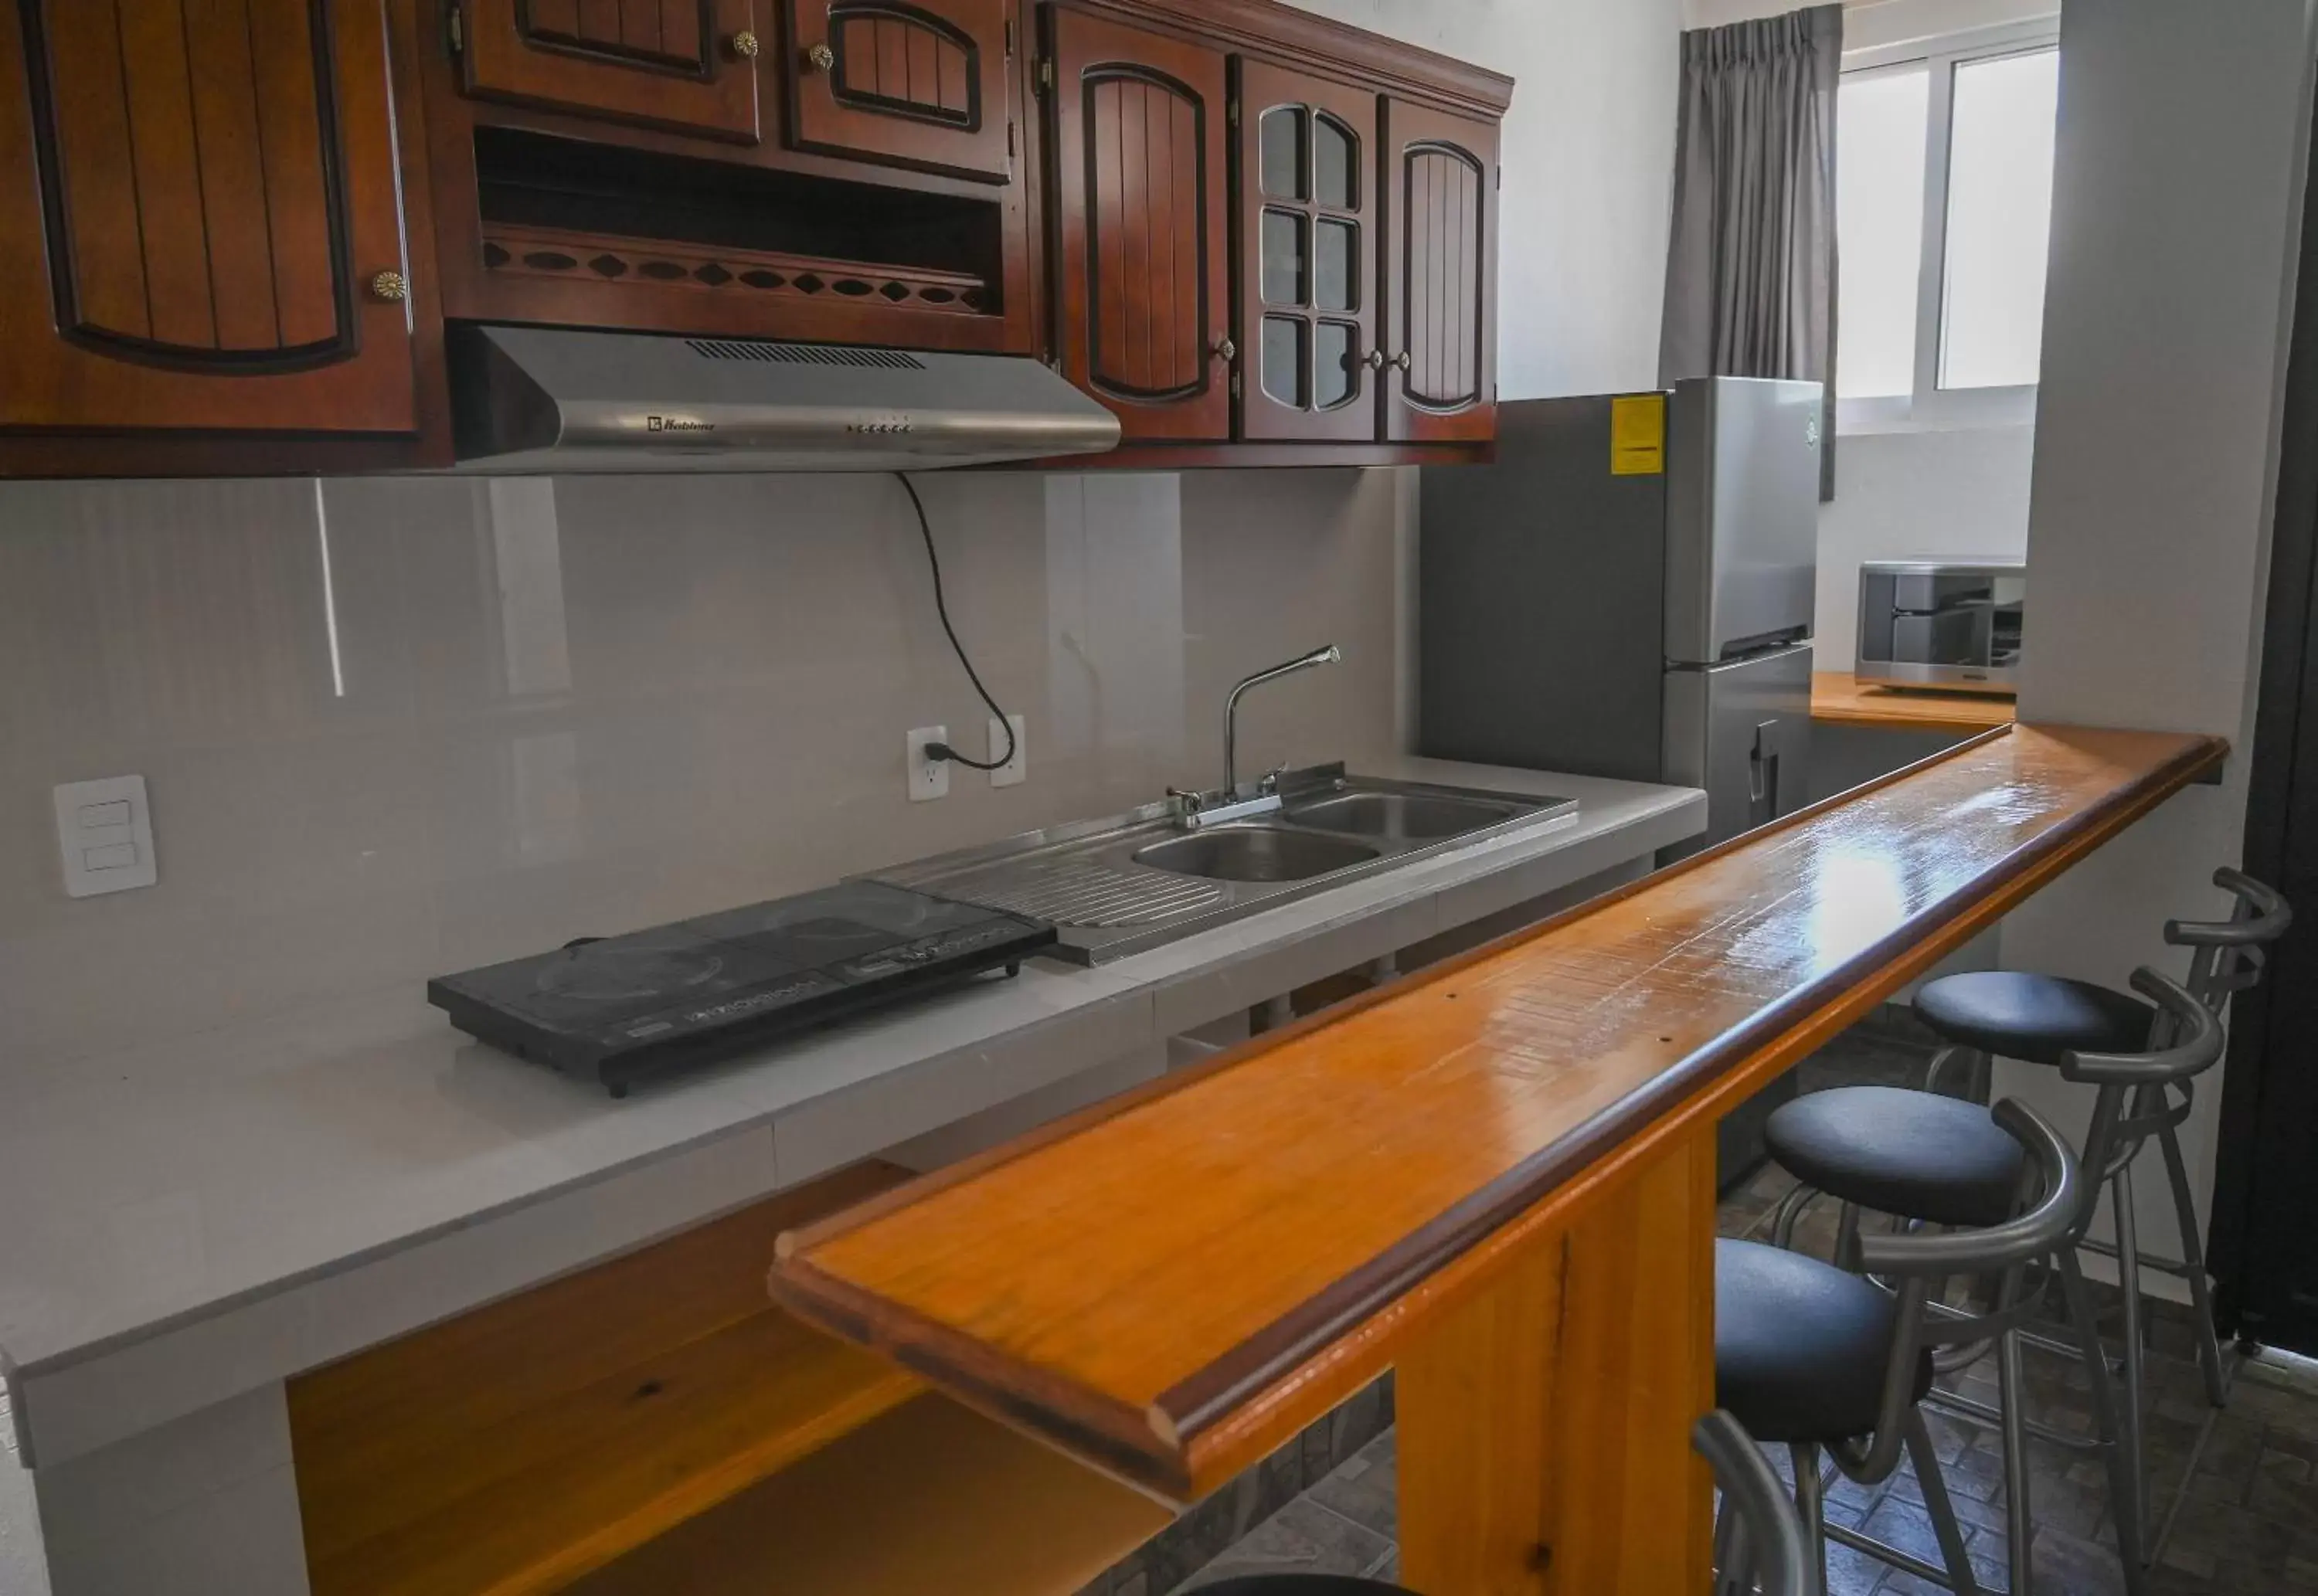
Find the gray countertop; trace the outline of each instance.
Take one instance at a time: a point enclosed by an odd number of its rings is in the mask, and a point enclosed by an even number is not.
[[[763,1049],[613,1102],[601,1090],[513,1060],[456,1032],[413,985],[77,1063],[24,1088],[0,1125],[0,1349],[19,1441],[35,1466],[53,1464],[575,1269],[1129,1054],[1271,997],[1630,861],[1704,829],[1704,797],[1695,790],[1408,758],[1369,763],[1363,774],[1579,800],[1575,820],[1456,848],[1091,970],[1034,963],[1019,976]]]

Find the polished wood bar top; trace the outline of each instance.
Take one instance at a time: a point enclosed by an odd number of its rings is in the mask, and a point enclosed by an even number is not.
[[[1460,1281],[1508,1261],[1615,1175],[1703,1124],[2222,758],[2224,742],[2193,735],[2026,726],[1995,731],[1486,947],[782,1238],[771,1289],[786,1306],[840,1335],[870,1344],[956,1396],[1175,1501],[1203,1494],[1383,1367]]]
[[[1811,716],[1815,722],[1968,734],[2014,723],[2017,701],[2006,695],[1894,688],[1860,680],[1846,672],[1816,672],[1812,678]]]

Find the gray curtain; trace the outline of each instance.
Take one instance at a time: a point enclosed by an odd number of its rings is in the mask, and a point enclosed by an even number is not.
[[[1828,4],[1782,16],[1685,33],[1672,227],[1662,336],[1661,381],[1718,374],[1816,380],[1828,388],[1822,429],[1822,498],[1833,498],[1837,256],[1835,100],[1842,44],[1842,6]]]

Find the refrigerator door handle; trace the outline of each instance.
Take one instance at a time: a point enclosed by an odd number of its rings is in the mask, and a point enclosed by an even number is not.
[[[1749,757],[1749,796],[1754,822],[1762,823],[1778,813],[1778,774],[1781,722],[1773,720],[1758,722]]]

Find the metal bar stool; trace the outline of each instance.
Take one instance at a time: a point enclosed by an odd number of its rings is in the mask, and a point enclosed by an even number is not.
[[[2140,1269],[2151,1269],[2185,1279],[2191,1295],[2198,1360],[2210,1403],[2225,1406],[2230,1381],[2215,1326],[2195,1205],[2177,1133],[2195,1107],[2191,1081],[2184,1077],[2139,1093],[2118,1128],[2117,1162],[2100,1175],[2110,1189],[2116,1241],[2081,1241],[2084,1250],[2116,1260],[2125,1319],[2126,1406],[2131,1427],[2139,1430],[2144,1355],[2141,1321]],[[1990,972],[1949,976],[1926,984],[1914,1001],[1915,1013],[1947,1043],[1929,1066],[1926,1087],[1935,1090],[1951,1062],[1969,1061],[1974,1082],[1984,1081],[1993,1055],[2057,1065],[2064,1054],[2128,1054],[2166,1040],[2150,1031],[2157,1012],[2127,996],[2093,984],[2026,973]],[[2168,921],[2166,942],[2193,950],[2186,988],[2219,1019],[2233,995],[2258,984],[2267,964],[2267,947],[2290,928],[2292,911],[2280,894],[2240,872],[2224,867],[2212,879],[2235,899],[2230,920],[2216,922]],[[2138,1246],[2131,1164],[2152,1138],[2160,1150],[2172,1197],[2182,1254],[2177,1260],[2145,1252]]]
[[[1808,1538],[1794,1508],[1785,1498],[1784,1488],[1755,1442],[1729,1412],[1718,1410],[1701,1419],[1692,1431],[1693,1445],[1709,1462],[1723,1498],[1717,1535],[1717,1592],[1761,1591],[1763,1596],[1818,1596],[1821,1587],[1811,1582]],[[1402,1585],[1334,1574],[1285,1574],[1241,1576],[1199,1587],[1200,1596],[1415,1596]]]
[[[1996,1224],[1950,1230],[1849,1234],[1845,1247],[1862,1274],[1776,1247],[1730,1240],[1717,1243],[1717,1399],[1760,1439],[1791,1445],[1798,1499],[1823,1578],[1823,1540],[1831,1538],[1929,1582],[1969,1596],[1980,1591],[1918,1404],[1929,1395],[1943,1351],[1975,1358],[2000,1347],[2008,1386],[2017,1378],[2018,1335],[2039,1305],[2031,1270],[2056,1264],[2072,1304],[2081,1307],[2084,1287],[2071,1244],[2090,1204],[2077,1155],[2045,1120],[2020,1103],[2007,1100],[1988,1117],[2019,1154],[2019,1211]],[[1852,1481],[1876,1484],[1896,1470],[1903,1447],[1911,1459],[1945,1568],[1824,1519],[1821,1452]],[[1944,1305],[1950,1280],[1985,1277],[1998,1283],[1990,1305],[1968,1310]],[[2085,1357],[2100,1419],[2109,1434],[2116,1425],[2107,1367],[2095,1349]],[[2014,1591],[2026,1592],[2025,1533],[2015,1540]],[[2025,1470],[2016,1470],[2012,1508],[2025,1520],[2027,1507]]]
[[[1949,1374],[1997,1351],[2000,1404],[1991,1407],[1941,1388],[1928,1393],[1927,1405],[2003,1434],[2012,1588],[2026,1591],[2033,1529],[2025,1440],[2032,1433],[2070,1448],[2101,1450],[2107,1460],[2120,1551],[2129,1592],[2142,1589],[2147,1516],[2138,1412],[2130,1385],[2117,1400],[2077,1257],[2102,1189],[2161,1117],[2143,1106],[2212,1065],[2220,1056],[2224,1033],[2212,1008],[2179,983],[2145,968],[2134,975],[2134,988],[2156,1001],[2154,1032],[2165,1045],[2140,1053],[2067,1053],[2058,1061],[2062,1076],[2098,1088],[2075,1213],[2021,1302],[2013,1301],[2021,1281],[1999,1282],[1996,1299],[2012,1320],[2020,1322],[2042,1302],[2045,1268],[2059,1273],[2071,1340],[2058,1341],[2014,1324],[1994,1342],[1965,1335],[1936,1367]],[[1893,1215],[1902,1238],[1933,1225],[1977,1225],[2006,1201],[2005,1182],[2019,1180],[2023,1162],[1999,1112],[1927,1092],[1849,1087],[1808,1096],[1778,1109],[1765,1127],[1771,1155],[1801,1182],[1779,1209],[1774,1237],[1786,1247],[1802,1206],[1822,1192],[1842,1202],[1837,1262],[1874,1276],[1891,1239],[1861,1232],[1863,1209]],[[2029,1421],[2023,1398],[2020,1350],[2032,1345],[2082,1359],[2092,1377],[2097,1434],[2090,1439]],[[1986,1316],[1948,1305],[1936,1295],[1927,1311],[1961,1325]]]

